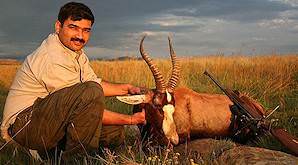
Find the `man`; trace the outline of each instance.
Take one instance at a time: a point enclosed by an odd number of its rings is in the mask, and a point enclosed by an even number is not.
[[[10,89],[5,105],[1,130],[3,138],[9,141],[12,138],[21,145],[30,149],[36,150],[40,153],[46,154],[51,150],[57,146],[62,148],[64,154],[69,155],[73,153],[87,153],[98,149],[99,143],[106,145],[113,143],[121,143],[123,136],[123,130],[121,125],[130,124],[141,124],[145,122],[145,116],[144,111],[131,116],[117,113],[105,109],[103,100],[105,96],[110,96],[140,93],[140,88],[127,84],[113,84],[102,80],[96,76],[89,64],[89,61],[82,48],[85,46],[89,39],[94,21],[94,17],[91,11],[88,7],[81,3],[70,2],[61,7],[55,26],[55,33],[49,35],[35,51],[28,56],[17,73]]]

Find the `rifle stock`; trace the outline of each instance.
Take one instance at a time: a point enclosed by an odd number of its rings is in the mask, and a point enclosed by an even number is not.
[[[290,150],[292,151],[295,156],[298,156],[298,138],[297,138],[290,134],[284,129],[280,128],[275,128],[277,129],[271,129],[270,132],[272,135],[286,147]]]

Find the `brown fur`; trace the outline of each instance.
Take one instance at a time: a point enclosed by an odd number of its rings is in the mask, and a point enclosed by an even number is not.
[[[188,139],[192,138],[205,137],[223,137],[231,135],[230,125],[231,125],[232,114],[230,108],[233,104],[229,98],[225,95],[221,94],[216,94],[198,93],[190,89],[186,88],[176,88],[173,94],[175,102],[175,111],[173,115],[174,121],[176,126],[176,130],[179,136],[180,142],[181,143]],[[152,98],[154,98],[154,91],[149,90],[147,93],[146,103],[142,104],[142,106],[146,111],[146,119],[149,125],[149,134],[152,134],[158,140],[160,144],[167,144],[167,140],[164,136],[162,129],[162,125],[163,113],[161,109],[162,105],[154,107],[152,103]],[[264,108],[256,101],[252,99],[248,96],[244,94],[239,93],[239,97],[258,112],[264,116]]]
[[[226,95],[213,94],[197,93],[189,89],[185,88],[179,88],[174,91],[174,96],[176,103],[175,105],[174,120],[176,124],[178,134],[182,136],[194,136],[203,137],[226,136],[229,134],[229,127],[231,123],[231,112],[229,107],[232,103]]]

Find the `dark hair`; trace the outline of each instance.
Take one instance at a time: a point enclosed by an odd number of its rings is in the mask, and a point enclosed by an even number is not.
[[[69,18],[74,21],[78,21],[82,19],[86,19],[91,21],[92,25],[94,22],[94,16],[92,12],[89,7],[88,7],[82,3],[74,2],[70,2],[68,3],[67,3],[61,7],[58,15],[58,19],[61,24],[63,24],[65,20],[66,20]]]

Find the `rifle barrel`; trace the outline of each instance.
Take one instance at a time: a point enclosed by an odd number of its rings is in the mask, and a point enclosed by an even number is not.
[[[227,96],[228,94],[226,90],[227,89],[224,89],[220,83],[211,75],[205,70],[204,73],[206,75],[210,78],[211,78],[211,80],[224,92]]]
[[[210,78],[211,78],[212,81],[226,94],[231,101],[243,111],[244,111],[246,116],[247,116],[251,119],[260,119],[263,117],[261,116],[260,115],[255,113],[254,111],[250,111],[248,107],[243,104],[238,96],[236,96],[236,95],[233,91],[229,90],[229,91],[225,88],[211,75],[205,70],[204,73],[206,75]]]

